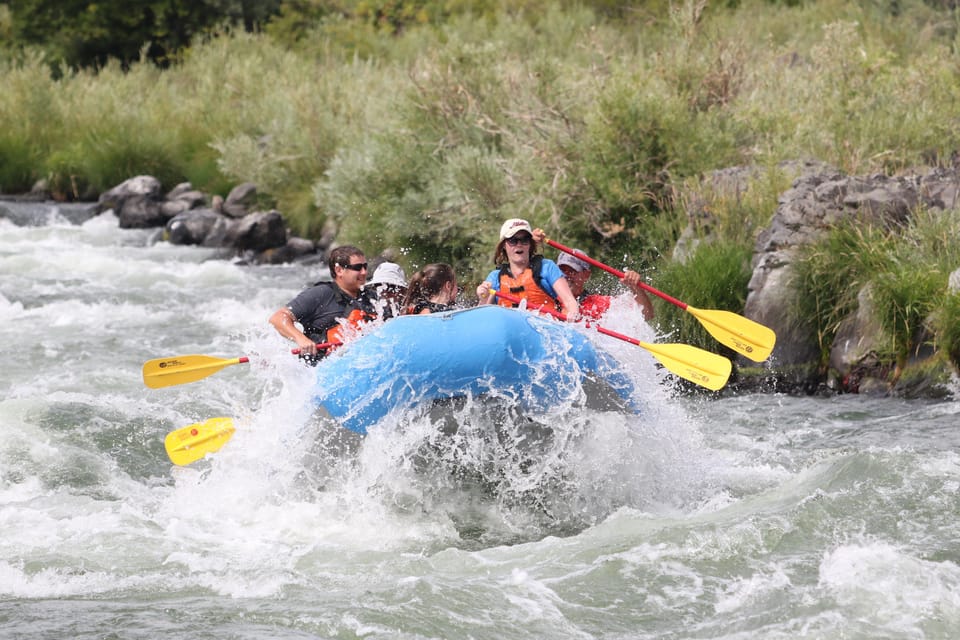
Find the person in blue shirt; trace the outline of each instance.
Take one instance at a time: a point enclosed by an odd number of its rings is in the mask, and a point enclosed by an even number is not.
[[[496,267],[476,290],[481,305],[495,302],[496,292],[501,291],[526,301],[528,309],[548,308],[554,311],[559,307],[569,322],[579,319],[579,306],[566,278],[555,262],[538,254],[539,245],[534,239],[534,231],[526,220],[515,218],[504,222],[500,231],[500,239],[493,254]],[[501,306],[517,306],[514,302],[502,299],[498,300]]]

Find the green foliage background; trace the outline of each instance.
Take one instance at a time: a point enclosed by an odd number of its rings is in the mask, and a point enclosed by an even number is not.
[[[435,261],[451,261],[466,284],[486,274],[502,219],[518,216],[599,258],[623,257],[652,281],[669,283],[671,294],[697,307],[742,307],[754,235],[772,216],[785,179],[772,169],[784,160],[818,159],[851,174],[894,172],[907,167],[944,162],[960,147],[960,67],[957,11],[947,2],[700,0],[636,2],[323,0],[97,3],[24,0],[0,6],[0,193],[21,193],[43,178],[60,199],[91,198],[137,173],[155,174],[167,189],[184,180],[223,196],[236,183],[251,180],[300,235],[315,237],[333,226],[339,242],[359,244],[371,254],[397,247],[407,268]],[[682,195],[711,170],[740,165],[767,168],[746,201],[708,195],[708,206],[721,222],[709,231],[717,246],[681,264],[667,261],[689,215]],[[827,337],[835,321],[820,309],[818,332]],[[892,304],[910,307],[914,323],[921,307],[897,298]],[[887,288],[893,296],[900,278],[890,274]],[[821,287],[813,270],[808,286]],[[684,323],[664,312],[667,324]]]

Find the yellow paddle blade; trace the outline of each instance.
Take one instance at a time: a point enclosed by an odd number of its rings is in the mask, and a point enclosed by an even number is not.
[[[732,312],[719,310],[701,310],[688,305],[685,309],[700,320],[705,329],[719,342],[756,362],[761,362],[767,359],[772,352],[776,341],[776,334],[772,329]]]
[[[171,461],[175,464],[184,466],[202,458],[207,454],[219,450],[232,436],[235,430],[232,419],[228,417],[218,417],[209,419],[204,422],[192,424],[169,433],[165,439],[165,447]]]
[[[203,355],[185,355],[149,360],[143,366],[143,379],[146,386],[150,388],[160,388],[192,382],[205,378],[225,367],[231,365],[248,362],[248,357],[224,359]]]
[[[652,344],[638,341],[637,344],[647,350],[670,372],[684,379],[714,391],[721,389],[727,382],[732,369],[730,360],[722,356],[686,344]]]

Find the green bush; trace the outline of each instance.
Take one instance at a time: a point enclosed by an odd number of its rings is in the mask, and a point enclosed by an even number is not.
[[[27,192],[36,180],[45,177],[43,167],[48,151],[57,144],[62,133],[63,112],[58,98],[59,84],[50,77],[43,54],[35,50],[29,50],[18,60],[0,60],[0,73],[3,89],[0,93],[0,121],[6,125],[0,128],[0,157],[3,161],[0,165],[0,191],[11,193]]]
[[[857,296],[868,285],[887,348],[880,355],[902,367],[908,356],[921,346],[931,330],[947,345],[953,345],[953,328],[948,325],[950,299],[946,296],[948,275],[960,262],[960,248],[954,240],[960,232],[960,211],[941,212],[922,209],[914,212],[906,229],[885,229],[861,222],[850,221],[831,230],[815,243],[803,247],[793,265],[794,313],[798,320],[814,329],[819,341],[823,362],[827,361],[834,337],[841,321],[857,309]]]
[[[215,33],[226,24],[253,31],[279,10],[280,0],[259,0],[255,2],[241,2],[218,0],[171,0],[131,3],[120,0],[100,0],[96,3],[80,2],[49,2],[45,0],[18,0],[9,4],[8,13],[11,33],[18,46],[29,45],[43,48],[59,70],[102,67],[111,60],[120,62],[124,67],[144,58],[165,67],[178,58],[194,38]],[[0,14],[0,29],[4,17]]]
[[[751,276],[750,261],[752,254],[752,245],[724,240],[700,244],[686,261],[672,261],[659,268],[653,275],[654,286],[661,291],[696,308],[726,310],[741,314],[746,300],[747,286]],[[656,298],[656,323],[670,341],[684,342],[733,357],[733,352],[715,341],[695,317],[676,306]]]
[[[875,305],[881,325],[890,342],[889,353],[901,369],[909,356],[930,339],[931,333],[951,349],[953,328],[942,322],[949,315],[950,297],[947,292],[949,274],[960,265],[960,248],[955,241],[960,230],[960,210],[943,212],[921,209],[913,214],[908,228],[896,236],[895,242],[882,268],[875,277],[873,291]],[[941,309],[940,320],[938,327],[937,316]],[[938,331],[944,335],[936,336]]]
[[[841,322],[857,308],[857,295],[874,275],[882,271],[893,240],[889,235],[872,226],[850,221],[831,230],[815,242],[801,247],[792,265],[790,286],[793,292],[791,315],[799,325],[811,328],[818,341],[822,363],[826,363],[836,334]]]
[[[23,193],[29,191],[39,177],[38,168],[44,162],[30,141],[12,131],[8,130],[0,133],[0,193]]]
[[[888,352],[880,354],[890,357],[901,370],[907,359],[923,342],[926,337],[926,324],[932,313],[941,304],[945,288],[946,275],[931,269],[926,265],[912,260],[906,261],[891,259],[883,271],[876,276],[871,290],[875,308],[885,335],[889,340]]]
[[[941,306],[937,311],[934,320],[934,328],[939,340],[939,347],[946,353],[956,369],[960,370],[960,293],[954,292],[945,297]]]

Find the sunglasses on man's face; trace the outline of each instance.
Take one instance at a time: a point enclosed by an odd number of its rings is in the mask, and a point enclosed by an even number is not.
[[[358,272],[368,269],[368,263],[364,262],[364,263],[351,264],[345,265],[340,265],[345,269],[352,270]]]
[[[523,236],[519,237],[515,236],[506,240],[506,243],[510,245],[527,245],[531,243],[532,238],[529,236]]]

